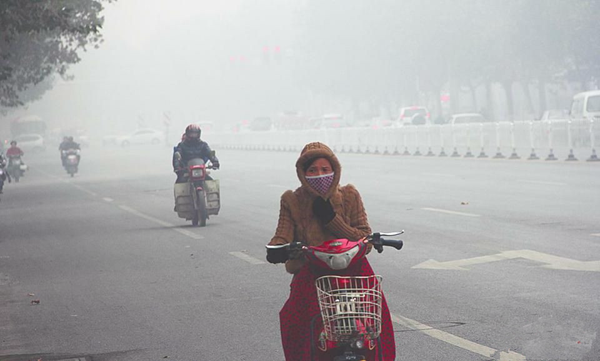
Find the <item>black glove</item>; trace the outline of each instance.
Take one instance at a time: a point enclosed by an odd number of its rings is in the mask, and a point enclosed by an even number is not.
[[[269,263],[277,264],[280,263],[284,263],[289,259],[288,250],[287,248],[283,247],[281,248],[274,249],[270,248],[267,248],[267,254],[266,258]]]
[[[212,161],[211,164],[212,162],[212,167],[216,168],[214,169],[218,169],[220,168],[220,164],[219,161]]]
[[[292,242],[289,247],[288,255],[290,260],[300,259],[304,255],[303,244],[300,242]]]
[[[335,218],[336,214],[329,200],[325,200],[321,197],[317,197],[313,204],[313,212],[316,216],[323,224],[327,224]]]

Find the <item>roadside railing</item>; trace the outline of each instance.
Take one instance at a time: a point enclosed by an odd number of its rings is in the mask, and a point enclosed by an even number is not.
[[[305,144],[315,141],[320,141],[328,145],[337,152],[348,153],[440,157],[493,158],[498,159],[557,160],[575,161],[579,160],[598,161],[595,148],[596,139],[600,139],[600,129],[594,120],[576,120],[566,119],[549,122],[535,121],[521,121],[507,122],[406,126],[401,127],[316,129],[293,131],[275,131],[232,133],[211,133],[210,142],[215,147],[246,150],[300,151]]]

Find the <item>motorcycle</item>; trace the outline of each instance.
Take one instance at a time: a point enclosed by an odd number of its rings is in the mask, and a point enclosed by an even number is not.
[[[75,149],[62,150],[63,161],[63,165],[67,173],[72,177],[78,172],[78,168],[80,160],[80,150]]]
[[[7,168],[8,175],[18,183],[21,177],[23,177],[25,170],[27,170],[27,166],[23,163],[20,156],[9,156],[8,158],[9,160]]]
[[[321,246],[307,246],[297,242],[284,245],[266,245],[267,249],[294,257],[291,255],[304,255],[312,272],[319,276],[315,282],[320,313],[311,322],[311,356],[310,360],[316,360],[319,352],[329,352],[333,361],[367,361],[366,354],[381,346],[380,337],[382,326],[382,307],[383,293],[381,287],[382,277],[378,275],[360,276],[339,275],[339,273],[359,265],[366,256],[369,243],[379,253],[383,252],[383,246],[392,247],[399,250],[403,247],[403,240],[389,240],[381,237],[392,237],[405,233],[402,231],[390,233],[376,233],[356,242],[345,239],[337,239],[324,242]],[[377,352],[381,361],[383,356],[381,352]]]
[[[219,169],[212,166],[207,166],[204,160],[199,158],[188,160],[187,168],[182,177],[187,181],[180,183],[175,183],[174,189],[175,201],[175,210],[180,218],[192,221],[192,225],[204,227],[210,215],[218,215],[220,208],[220,188],[219,181],[210,179],[208,169]]]

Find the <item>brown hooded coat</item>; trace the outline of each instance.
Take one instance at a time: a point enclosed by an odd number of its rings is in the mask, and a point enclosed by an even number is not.
[[[273,245],[290,243],[294,241],[299,241],[312,246],[320,245],[327,240],[344,238],[355,241],[369,235],[371,231],[361,197],[353,185],[339,186],[341,174],[341,165],[331,149],[322,143],[314,142],[306,145],[296,163],[297,175],[302,185],[294,191],[287,191],[282,195],[279,219],[276,232],[269,244]],[[336,214],[335,218],[327,224],[322,224],[317,218],[313,212],[312,206],[315,199],[321,195],[308,184],[305,175],[305,167],[317,158],[325,158],[329,160],[335,174],[332,186],[323,198],[330,201]],[[296,274],[304,264],[304,260],[291,260],[286,262],[286,271]]]

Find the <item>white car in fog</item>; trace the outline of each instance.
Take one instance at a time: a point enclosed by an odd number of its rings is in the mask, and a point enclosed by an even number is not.
[[[572,119],[584,119],[589,120],[593,119],[597,121],[600,120],[600,89],[595,91],[589,91],[576,94],[573,98],[570,115]]]
[[[135,145],[148,144],[157,145],[164,141],[165,137],[164,133],[160,131],[153,129],[148,128],[146,129],[139,129],[127,136],[116,137],[114,142],[118,145],[124,146]]]
[[[414,125],[420,125],[429,124],[430,120],[430,112],[426,107],[422,106],[413,106],[407,107],[400,108],[397,123],[399,126]]]
[[[459,114],[454,114],[449,118],[447,123],[453,125],[465,124],[482,123],[486,123],[488,122],[484,116],[478,113],[461,113]]]
[[[25,152],[31,152],[36,153],[44,151],[46,148],[44,139],[41,135],[37,134],[23,134],[14,138],[15,141],[17,141],[17,146]]]
[[[545,110],[540,119],[540,121],[545,122],[564,122],[568,120],[569,119],[569,115],[567,111],[565,110]]]

